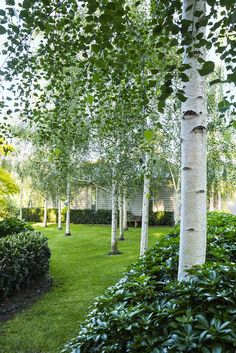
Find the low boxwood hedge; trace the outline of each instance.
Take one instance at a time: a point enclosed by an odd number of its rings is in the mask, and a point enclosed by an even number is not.
[[[236,225],[236,216],[211,213],[209,216],[208,235],[207,262],[202,266],[197,266],[189,271],[191,278],[188,282],[177,282],[178,253],[179,243],[179,226],[167,237],[159,240],[154,248],[134,264],[122,279],[115,286],[108,288],[104,295],[98,298],[93,305],[89,314],[81,327],[78,337],[68,343],[62,351],[64,353],[122,353],[126,352],[145,353],[170,353],[190,352],[217,353],[236,353],[236,247],[235,243],[236,235],[234,231],[228,231],[229,224]]]
[[[0,238],[4,237],[8,235],[14,234],[26,231],[33,230],[33,227],[25,222],[16,218],[7,218],[1,221],[0,222]]]
[[[18,290],[29,285],[30,281],[44,276],[49,270],[49,265],[50,251],[48,245],[47,239],[43,234],[30,231],[14,235],[10,235],[0,239],[0,301],[9,296],[14,294]]]

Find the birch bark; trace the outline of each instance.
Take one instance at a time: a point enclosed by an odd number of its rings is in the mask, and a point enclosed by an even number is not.
[[[44,222],[43,223],[44,227],[47,227],[47,200],[45,197],[44,206]]]
[[[58,200],[58,230],[62,230],[62,225],[61,210],[61,201],[59,197]]]
[[[141,231],[140,252],[140,256],[144,255],[148,248],[148,232],[149,212],[149,206],[150,186],[150,176],[148,175],[149,155],[150,154],[146,153],[145,160],[145,168],[144,183],[143,194],[142,215],[142,226]]]
[[[109,254],[110,255],[115,255],[120,254],[120,253],[117,246],[117,207],[117,191],[116,184],[113,180],[112,185],[112,215],[111,234],[111,250]]]
[[[182,105],[181,140],[181,183],[181,219],[180,242],[179,267],[178,276],[179,280],[187,279],[186,269],[190,268],[195,265],[204,263],[206,254],[206,135],[207,117],[205,87],[205,81],[198,71],[201,67],[199,63],[198,59],[205,59],[205,49],[201,48],[197,50],[186,44],[183,63],[192,66],[186,72],[190,80],[183,87],[187,100]],[[194,17],[194,11],[198,9],[205,17],[206,11],[206,2],[203,0],[183,0],[183,19],[193,22],[189,27],[189,34],[193,38],[192,43],[194,44],[197,34],[202,33],[203,39],[205,36],[206,27],[199,27],[198,23],[201,17]],[[190,49],[193,55],[188,54]]]
[[[67,182],[67,200],[68,206],[67,204],[66,220],[66,225],[65,236],[69,236],[71,235],[70,228],[70,207],[71,197],[70,184],[71,183]]]
[[[126,192],[124,192],[123,195],[123,226],[124,230],[128,230],[128,210],[127,199]]]
[[[124,221],[123,206],[123,198],[121,194],[119,197],[119,240],[125,240],[124,234],[124,230],[123,225]]]
[[[222,200],[221,193],[219,190],[218,195],[218,210],[222,210]]]

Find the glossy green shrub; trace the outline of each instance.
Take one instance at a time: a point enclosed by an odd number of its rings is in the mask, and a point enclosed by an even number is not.
[[[208,353],[236,353],[236,294],[235,233],[229,235],[226,224],[224,230],[217,234],[218,221],[216,227],[210,218],[208,227],[211,227],[211,232],[208,236],[207,261],[204,266],[197,266],[189,271],[191,275],[190,281],[180,283],[176,282],[177,274],[179,239],[178,234],[179,230],[177,226],[170,236],[159,240],[155,247],[133,265],[127,273],[115,286],[108,288],[104,295],[98,298],[94,304],[86,320],[82,325],[78,337],[67,344],[62,353],[123,353],[127,352],[140,353],[173,353],[188,352],[195,353],[199,352]]]
[[[29,222],[33,222],[35,223],[39,222],[43,222],[44,218],[44,209],[42,208],[23,208],[23,219],[24,219]],[[54,209],[48,209],[47,212],[47,221],[51,223],[56,223],[57,221],[57,209],[53,208]]]
[[[22,221],[16,218],[8,218],[1,221],[0,222],[0,238],[5,237],[5,236],[26,231],[33,230],[33,227],[25,222],[26,221]]]
[[[49,264],[50,252],[46,237],[40,233],[29,231],[20,234],[7,236],[1,239],[0,240],[0,301],[9,296],[14,294],[18,290],[29,285],[32,279],[36,279],[46,274],[49,269]]]

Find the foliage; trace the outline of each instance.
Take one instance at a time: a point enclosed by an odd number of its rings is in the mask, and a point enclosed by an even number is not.
[[[4,221],[0,221],[0,238],[2,238],[8,235],[22,233],[33,230],[33,227],[29,224],[28,224],[24,221],[20,220],[16,218],[12,217],[13,218],[9,218],[2,220]]]
[[[5,207],[7,203],[7,201],[10,195],[13,195],[19,192],[19,190],[18,186],[9,172],[4,169],[5,168],[0,167],[0,207]]]
[[[5,219],[5,218],[16,217],[18,216],[19,212],[18,208],[13,200],[8,198],[9,199],[6,199],[4,203],[4,207],[0,209],[0,218]]]
[[[149,217],[149,225],[153,226],[164,225],[162,226],[167,225],[171,226],[174,225],[174,214],[173,212],[163,211],[158,211],[154,212],[150,212]]]
[[[9,235],[0,240],[0,300],[2,300],[6,297],[14,294],[18,290],[29,285],[31,280],[38,278],[46,274],[49,269],[49,264],[50,252],[47,241],[47,238],[40,233],[29,231],[13,235]]]
[[[170,237],[159,240],[156,246],[131,267],[128,273],[114,286],[108,289],[105,294],[96,300],[90,313],[82,326],[78,337],[70,342],[63,351],[76,353],[111,352],[121,353],[126,352],[149,352],[155,353],[178,352],[201,352],[205,353],[216,352],[233,353],[236,348],[236,324],[235,315],[236,293],[236,249],[235,245],[236,235],[227,232],[227,223],[218,235],[218,226],[225,222],[223,214],[209,215],[209,227],[207,261],[205,265],[197,266],[189,271],[191,278],[188,282],[179,282],[175,280],[177,273],[179,239],[177,227]],[[236,221],[236,216],[231,216],[232,222]],[[211,218],[215,216],[216,222]]]
[[[89,310],[89,306],[96,296],[101,295],[107,287],[113,285],[120,278],[127,267],[139,257],[140,229],[131,227],[126,234],[128,241],[121,242],[120,249],[123,254],[118,257],[107,256],[109,249],[110,227],[103,225],[71,225],[72,237],[64,237],[64,231],[58,231],[56,224],[50,225],[46,228],[36,225],[37,231],[43,231],[47,237],[52,254],[50,265],[50,273],[53,277],[54,287],[30,308],[18,315],[15,320],[8,321],[7,325],[1,325],[0,353],[24,353],[29,352],[58,353],[70,337],[74,337],[77,333],[81,322]],[[154,244],[159,237],[168,233],[170,227],[152,227],[149,234],[150,246]]]

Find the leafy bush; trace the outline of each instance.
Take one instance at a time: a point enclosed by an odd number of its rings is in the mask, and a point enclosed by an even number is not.
[[[28,232],[20,233],[16,235],[10,235],[0,239],[0,301],[6,297],[13,294],[20,289],[30,284],[30,280],[38,278],[46,274],[49,269],[49,264],[50,252],[47,241],[47,238],[40,233],[29,231]]]
[[[108,288],[104,295],[98,298],[94,304],[90,313],[82,326],[78,337],[67,344],[63,352],[84,353],[115,353],[132,352],[163,353],[176,352],[231,353],[236,352],[236,270],[235,233],[229,234],[227,222],[225,224],[225,229],[218,234],[219,227],[221,227],[225,215],[213,215],[209,214],[208,234],[207,263],[202,266],[197,266],[189,271],[191,275],[190,281],[178,283],[176,279],[177,275],[179,239],[178,235],[179,231],[178,227],[167,237],[159,240],[155,247],[133,265],[128,272],[115,286]],[[230,222],[235,222],[236,217],[232,216]],[[216,216],[216,221],[211,218]]]
[[[166,226],[173,226],[174,224],[174,214],[173,212],[163,211],[158,211],[156,212],[150,212],[149,217],[149,225],[154,226],[161,226],[159,225]]]
[[[33,230],[32,226],[28,224],[24,221],[22,221],[16,218],[8,218],[0,222],[0,238],[5,237],[5,236],[26,231]]]

